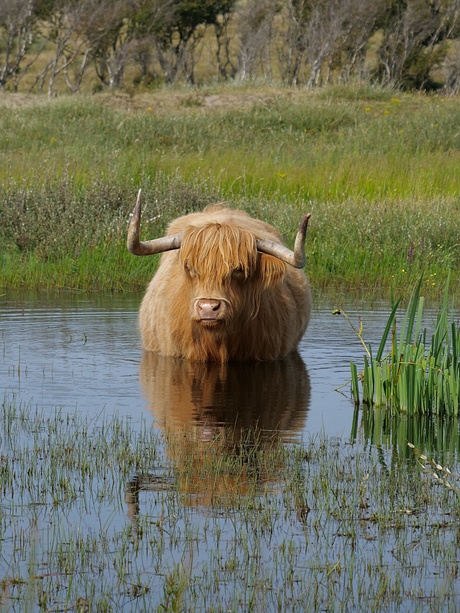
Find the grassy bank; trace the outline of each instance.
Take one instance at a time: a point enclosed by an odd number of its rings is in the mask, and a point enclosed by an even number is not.
[[[0,97],[0,239],[3,243],[0,285],[11,286],[128,290],[144,286],[156,263],[139,261],[125,253],[123,245],[127,222],[137,189],[142,186],[147,204],[144,223],[145,237],[159,235],[173,217],[222,198],[277,225],[290,244],[303,211],[313,213],[307,246],[308,272],[315,288],[386,292],[391,284],[402,292],[424,271],[426,290],[435,295],[441,292],[447,270],[452,267],[454,288],[460,268],[458,187],[460,183],[460,108],[456,99],[394,93],[366,88],[327,89],[322,91],[230,88],[162,91],[148,95],[75,97],[49,100],[8,96]]]
[[[232,450],[226,440],[205,443],[206,454],[193,436],[166,437],[169,460],[165,459],[158,431],[143,422],[135,429],[131,421],[118,418],[89,419],[58,410],[45,412],[4,397],[0,430],[4,451],[0,466],[4,499],[0,516],[2,539],[0,607],[4,610],[45,611],[67,610],[86,611],[257,611],[261,610],[400,611],[457,610],[458,492],[438,483],[418,465],[417,458],[405,444],[367,447],[321,437],[299,446],[283,446],[274,439],[251,446],[244,440]],[[233,487],[208,489],[209,484],[225,482]],[[453,456],[446,454],[441,461],[452,461]]]

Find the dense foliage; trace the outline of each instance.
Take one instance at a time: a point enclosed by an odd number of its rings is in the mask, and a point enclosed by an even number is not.
[[[193,83],[223,79],[250,80],[261,77],[270,81],[315,86],[327,82],[372,81],[407,89],[443,87],[450,92],[458,92],[460,85],[460,0],[82,0],[0,0],[0,90],[44,90],[51,94],[58,89],[67,88],[75,92],[88,82],[93,89],[144,86],[182,81]]]

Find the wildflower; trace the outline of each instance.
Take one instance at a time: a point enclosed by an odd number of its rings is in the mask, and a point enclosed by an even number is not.
[[[401,101],[400,99],[396,98],[392,98],[391,101],[393,103],[400,103]]]
[[[286,173],[278,173],[278,175],[280,178],[284,178],[286,177]]]
[[[365,107],[364,111],[365,110],[367,112],[371,111],[371,107]]]
[[[412,262],[413,260],[414,249],[414,245],[412,243],[411,245],[408,252],[407,258],[409,262]]]
[[[153,110],[153,108],[152,107],[148,107],[147,111],[148,110],[150,112],[154,111]]]
[[[388,115],[391,113],[387,110],[385,110],[384,113],[384,115]]]

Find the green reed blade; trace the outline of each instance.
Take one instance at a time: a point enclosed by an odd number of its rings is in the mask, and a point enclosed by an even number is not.
[[[351,377],[351,386],[352,396],[354,400],[355,405],[359,405],[360,402],[359,393],[358,374],[356,364],[350,361]]]
[[[451,322],[451,334],[452,356],[452,364],[456,372],[458,369],[458,334],[457,334],[455,322]]]
[[[373,379],[372,370],[369,366],[368,358],[365,354],[364,359],[363,382],[363,403],[367,404],[372,405],[373,401]]]
[[[382,403],[382,386],[381,369],[379,363],[375,360],[372,361],[372,366],[374,382],[374,402],[375,406],[380,407]]]
[[[424,297],[420,296],[418,303],[416,319],[416,323],[414,339],[416,343],[419,340],[421,329],[423,313],[424,305]]]
[[[400,343],[400,350],[401,352],[404,345],[409,345],[412,341],[413,329],[418,307],[421,286],[423,279],[422,275],[412,293],[406,312],[401,332]]]
[[[395,319],[396,312],[400,303],[399,299],[394,305],[391,312],[390,316],[386,324],[381,341],[380,342],[376,356],[376,360],[380,363],[385,348],[390,330]]]

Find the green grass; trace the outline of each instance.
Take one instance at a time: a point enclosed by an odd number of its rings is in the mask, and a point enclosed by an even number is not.
[[[313,215],[307,245],[308,272],[314,287],[373,292],[386,292],[391,285],[402,291],[424,271],[429,293],[440,295],[447,269],[451,267],[455,287],[460,267],[458,188],[460,181],[460,117],[458,99],[405,94],[360,88],[332,88],[318,91],[222,88],[195,90],[169,90],[132,97],[79,96],[49,100],[38,97],[14,104],[15,97],[2,96],[0,111],[0,239],[4,244],[0,285],[13,286],[136,289],[146,282],[153,266],[130,262],[131,256],[122,253],[126,224],[139,186],[143,188],[147,205],[143,231],[151,236],[160,234],[172,218],[220,198],[274,223],[291,244],[301,215],[310,210]],[[95,240],[106,244],[103,257],[94,245]],[[207,104],[207,95],[217,96],[221,104]],[[186,104],[191,95],[197,104]]]
[[[460,329],[456,320],[452,313],[453,307],[449,299],[449,278],[446,284],[442,306],[437,314],[436,323],[431,334],[423,325],[425,298],[421,295],[423,279],[421,278],[413,289],[405,314],[400,318],[398,312],[400,301],[394,302],[377,350],[366,344],[362,336],[362,323],[359,330],[353,326],[365,350],[363,371],[358,374],[358,366],[351,361],[351,389],[355,405],[359,406],[361,402],[366,406],[387,409],[391,412],[406,413],[410,416],[418,414],[438,415],[458,418],[459,413],[460,397],[459,358],[460,350]],[[348,319],[346,314],[338,309],[337,314],[342,314]]]
[[[369,447],[319,436],[301,445],[282,446],[274,436],[243,438],[229,446],[227,438],[198,445],[193,432],[166,432],[164,436],[144,421],[137,425],[117,417],[84,417],[57,409],[45,412],[36,407],[18,405],[13,398],[3,398],[0,427],[3,452],[0,465],[3,499],[0,516],[2,535],[0,569],[1,606],[5,610],[183,611],[322,610],[340,611],[415,610],[455,610],[457,602],[458,491],[432,476],[439,461],[436,449],[432,461],[424,455],[428,440],[415,454],[404,443]],[[441,462],[455,470],[453,454],[445,453]],[[232,488],[215,488],[211,497],[210,483],[232,483]]]

